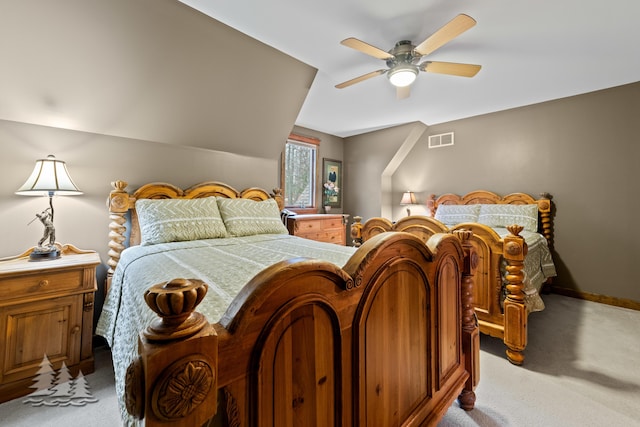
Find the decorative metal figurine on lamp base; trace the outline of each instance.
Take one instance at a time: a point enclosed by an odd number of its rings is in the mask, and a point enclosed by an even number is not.
[[[45,159],[37,160],[34,170],[28,179],[15,194],[24,195],[37,196],[44,195],[49,197],[49,207],[40,213],[35,213],[36,217],[28,225],[37,219],[41,221],[45,228],[43,236],[29,255],[31,260],[48,260],[55,259],[60,257],[60,250],[58,246],[55,242],[54,211],[52,200],[54,195],[78,195],[82,193],[74,183],[68,173],[65,162],[55,159],[54,155],[50,155]]]
[[[37,246],[32,249],[34,250],[30,253],[30,257],[32,260],[55,259],[60,257],[60,252],[55,243],[55,228],[53,224],[53,208],[51,205],[50,208],[45,209],[42,213],[35,213],[36,217],[27,225],[29,225],[36,219],[40,219],[45,228],[43,236],[39,241]],[[49,239],[49,243],[45,245],[44,242]],[[51,197],[50,199],[50,205],[51,203]]]

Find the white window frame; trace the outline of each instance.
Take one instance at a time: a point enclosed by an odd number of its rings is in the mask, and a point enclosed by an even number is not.
[[[310,209],[315,210],[316,206],[317,169],[319,139],[302,136],[294,134],[291,134],[287,140],[285,145],[285,149],[283,153],[282,172],[281,184],[283,188],[283,192],[285,197],[285,207],[291,210],[296,210],[298,211]],[[304,205],[297,204],[288,200],[286,176],[287,178],[286,170],[287,160],[286,156],[287,152],[287,148],[289,144],[294,144],[312,150],[312,157],[310,166],[309,187],[309,203],[305,203]]]

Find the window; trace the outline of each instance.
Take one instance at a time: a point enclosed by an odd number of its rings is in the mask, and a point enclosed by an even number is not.
[[[284,176],[284,201],[286,207],[295,208],[311,208],[315,207],[315,201],[317,145],[319,140],[312,138],[303,137],[291,134],[287,141],[285,147],[283,170]]]

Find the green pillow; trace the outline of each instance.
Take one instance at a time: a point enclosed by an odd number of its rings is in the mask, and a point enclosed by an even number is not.
[[[435,218],[445,224],[451,226],[466,222],[477,222],[479,211],[480,213],[480,205],[476,204],[466,205],[452,205],[442,204],[437,206],[437,209],[435,214]]]
[[[524,231],[537,232],[538,226],[538,204],[525,204],[521,205],[509,204],[482,204],[478,218],[478,222],[492,227],[506,227],[510,225],[517,224],[524,227]]]
[[[228,233],[233,236],[244,236],[262,234],[288,234],[288,230],[284,225],[281,220],[279,207],[274,199],[269,199],[262,201],[256,201],[249,199],[234,199],[217,197],[218,207]]]
[[[216,202],[214,197],[193,199],[143,199],[136,201],[135,205],[140,227],[142,245],[147,245],[177,241],[184,241],[226,237],[227,233]]]

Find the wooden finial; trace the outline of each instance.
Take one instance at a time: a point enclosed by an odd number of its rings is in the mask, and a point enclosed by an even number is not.
[[[202,300],[207,293],[208,287],[203,281],[196,279],[176,279],[154,285],[145,292],[144,297],[147,304],[160,318],[151,324],[144,333],[149,340],[168,340],[190,336],[201,330],[208,323],[203,315],[194,311],[196,307]]]

